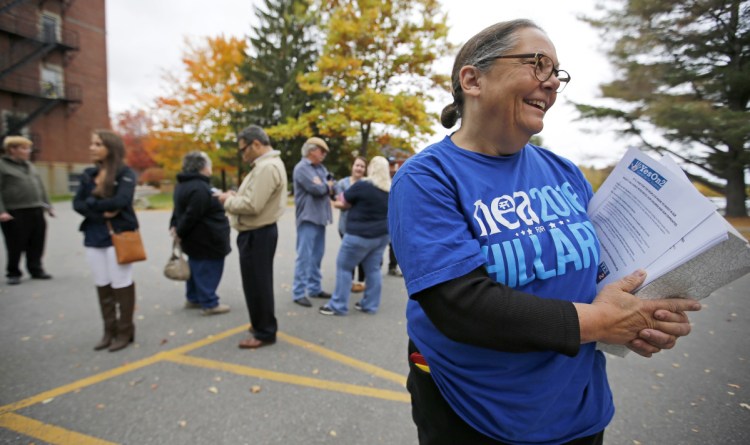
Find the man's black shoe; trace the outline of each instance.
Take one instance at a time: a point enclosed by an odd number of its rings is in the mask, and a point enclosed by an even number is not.
[[[7,277],[7,284],[10,285],[17,285],[21,283],[21,277],[15,276],[11,276],[13,277]]]
[[[52,279],[52,276],[49,274],[45,272],[41,272],[41,273],[32,274],[31,277],[33,279],[41,279],[43,280]]]
[[[310,295],[311,298],[328,299],[330,299],[332,294],[322,291],[318,293],[313,295]]]
[[[297,304],[304,307],[312,307],[312,303],[310,302],[308,298],[303,296],[302,298],[292,300]]]

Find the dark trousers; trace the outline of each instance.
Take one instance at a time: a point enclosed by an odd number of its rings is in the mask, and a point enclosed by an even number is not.
[[[420,445],[452,445],[461,444],[484,445],[506,445],[505,443],[497,441],[482,434],[474,429],[456,414],[440,393],[430,374],[420,369],[409,360],[410,371],[407,380],[407,388],[411,395],[412,401],[412,417],[417,427]],[[597,434],[567,442],[566,445],[603,445],[604,430]],[[409,341],[409,354],[417,350],[413,342]]]
[[[46,223],[43,207],[11,210],[7,212],[13,216],[12,220],[0,223],[5,240],[7,255],[7,277],[20,277],[22,274],[19,266],[21,255],[24,251],[26,255],[26,265],[28,272],[32,275],[42,274],[44,270],[41,261],[44,250],[46,231]]]
[[[254,337],[262,341],[276,341],[277,321],[275,317],[274,289],[273,284],[273,263],[277,244],[278,232],[276,223],[256,229],[240,232],[237,237],[237,245],[239,254],[242,283],[245,298]]]

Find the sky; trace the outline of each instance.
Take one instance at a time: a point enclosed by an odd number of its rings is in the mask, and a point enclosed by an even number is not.
[[[555,45],[561,66],[571,74],[572,80],[545,117],[545,127],[541,135],[545,146],[581,165],[600,167],[618,161],[627,148],[606,124],[593,121],[575,122],[576,112],[570,102],[596,103],[599,95],[599,85],[612,79],[612,69],[604,56],[600,38],[593,28],[576,18],[579,14],[593,14],[595,0],[582,0],[567,2],[556,0],[442,0],[444,11],[448,13],[449,39],[456,44],[462,43],[484,28],[497,22],[517,18],[531,18],[546,31]],[[253,5],[263,3],[258,0],[106,0],[106,13],[110,115],[151,105],[155,98],[165,93],[167,85],[163,79],[165,72],[181,72],[181,55],[186,47],[185,40],[197,41],[208,36],[248,36],[255,19]],[[429,110],[437,113],[450,102],[450,96],[447,92],[440,95]],[[429,142],[438,140],[448,133],[436,120],[435,134],[429,137]],[[436,65],[439,71],[450,75],[453,56]]]

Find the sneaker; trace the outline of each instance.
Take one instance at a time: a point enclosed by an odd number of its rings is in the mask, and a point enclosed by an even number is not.
[[[207,309],[203,309],[202,312],[203,315],[215,315],[222,314],[226,313],[230,311],[230,307],[228,305],[222,304],[218,304],[218,305],[212,308]]]
[[[312,304],[307,297],[303,296],[302,298],[296,299],[293,300],[294,303],[304,307],[312,307]]]
[[[320,291],[320,292],[316,294],[310,295],[310,298],[329,299],[331,298],[331,294],[323,291]]]
[[[321,306],[319,309],[319,313],[323,315],[333,316],[338,314],[330,308],[326,306]]]
[[[199,309],[203,307],[198,303],[194,303],[189,301],[186,301],[184,306],[186,310],[187,309]]]
[[[17,276],[13,276],[11,277],[7,277],[7,284],[10,285],[17,285],[21,283],[21,277]]]
[[[394,268],[389,268],[388,275],[400,277],[403,277],[403,273],[401,271],[399,266],[395,266]]]
[[[351,291],[352,292],[356,293],[363,292],[365,289],[365,284],[361,282],[355,282],[352,284]]]
[[[360,303],[359,301],[355,303],[354,306],[355,309],[361,312],[364,312],[364,310],[362,306],[361,305],[361,301]]]

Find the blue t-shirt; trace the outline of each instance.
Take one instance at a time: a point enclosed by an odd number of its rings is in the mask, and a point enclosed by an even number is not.
[[[404,275],[409,295],[466,274],[482,265],[493,279],[508,286],[541,297],[589,303],[596,297],[595,277],[599,256],[599,242],[586,213],[586,207],[594,192],[576,165],[544,149],[530,144],[512,156],[488,156],[459,148],[447,137],[408,160],[395,174],[389,200],[389,228],[395,253]],[[429,364],[432,377],[446,400],[462,419],[484,435],[512,444],[558,444],[597,433],[605,428],[615,413],[606,374],[604,355],[591,343],[582,346],[575,358],[552,352],[508,353],[456,342],[449,339],[432,324],[415,300],[407,303],[407,332]]]

